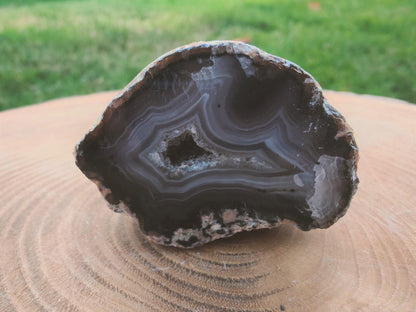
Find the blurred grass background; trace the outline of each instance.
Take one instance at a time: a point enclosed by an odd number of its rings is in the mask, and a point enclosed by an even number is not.
[[[334,1],[330,0],[313,1],[301,0],[160,0],[156,1],[142,0],[88,0],[70,1],[0,0],[0,110],[31,104],[59,97],[123,88],[141,69],[161,54],[181,45],[200,40],[251,38],[250,42],[264,50],[295,62],[313,75],[325,89],[389,96],[416,103],[416,0],[410,0],[349,0]]]

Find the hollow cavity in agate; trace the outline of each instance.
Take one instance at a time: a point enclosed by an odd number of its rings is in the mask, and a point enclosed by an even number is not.
[[[286,220],[296,223],[301,230],[328,227],[344,214],[357,187],[356,166],[358,155],[352,132],[341,115],[327,103],[317,82],[297,65],[243,43],[233,42],[200,42],[174,50],[158,59],[141,72],[106,109],[100,121],[77,146],[76,163],[85,175],[95,182],[113,210],[137,216],[141,230],[152,240],[161,244],[184,247],[194,247],[241,231],[273,227]]]

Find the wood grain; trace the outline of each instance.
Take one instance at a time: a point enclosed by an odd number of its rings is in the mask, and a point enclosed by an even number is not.
[[[276,229],[245,233],[192,250],[185,250],[160,246],[147,241],[129,217],[111,212],[94,185],[84,177],[74,164],[72,152],[75,144],[92,125],[116,92],[109,92],[86,96],[66,98],[0,113],[0,311],[416,311],[416,130],[416,107],[396,100],[344,93],[326,92],[327,99],[344,114],[355,131],[361,155],[358,172],[361,183],[347,215],[329,229],[303,232],[290,225],[284,225]]]

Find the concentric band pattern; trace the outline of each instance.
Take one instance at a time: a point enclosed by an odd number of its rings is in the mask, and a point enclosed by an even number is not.
[[[194,249],[186,250],[158,245],[147,240],[130,216],[111,212],[96,188],[74,165],[73,146],[116,93],[109,92],[88,96],[68,98],[0,113],[0,247],[0,311],[248,311],[414,311],[416,307],[416,181],[414,156],[416,152],[415,129],[416,107],[389,99],[330,92],[324,94],[348,119],[360,143],[361,157],[359,167],[361,185],[347,215],[329,229],[303,232],[291,225],[283,225],[275,229],[244,233]]]

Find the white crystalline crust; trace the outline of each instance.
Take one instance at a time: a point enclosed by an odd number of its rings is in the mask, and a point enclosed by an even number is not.
[[[213,213],[201,216],[201,220],[202,224],[201,228],[178,228],[170,238],[160,235],[149,235],[148,238],[156,243],[168,245],[176,247],[183,247],[183,242],[187,242],[196,238],[195,242],[186,247],[190,248],[202,245],[216,239],[232,236],[234,234],[244,231],[249,231],[257,229],[265,229],[275,227],[284,222],[279,218],[277,216],[273,222],[261,219],[257,217],[255,218],[250,217],[246,214],[240,214],[240,210],[236,209],[225,209],[221,215],[220,220],[215,218]]]
[[[319,226],[323,226],[340,214],[339,206],[342,202],[342,188],[345,187],[344,170],[339,169],[352,164],[341,157],[325,155],[322,155],[313,169],[315,173],[315,182],[313,195],[308,198],[307,202],[312,212],[312,217]]]

